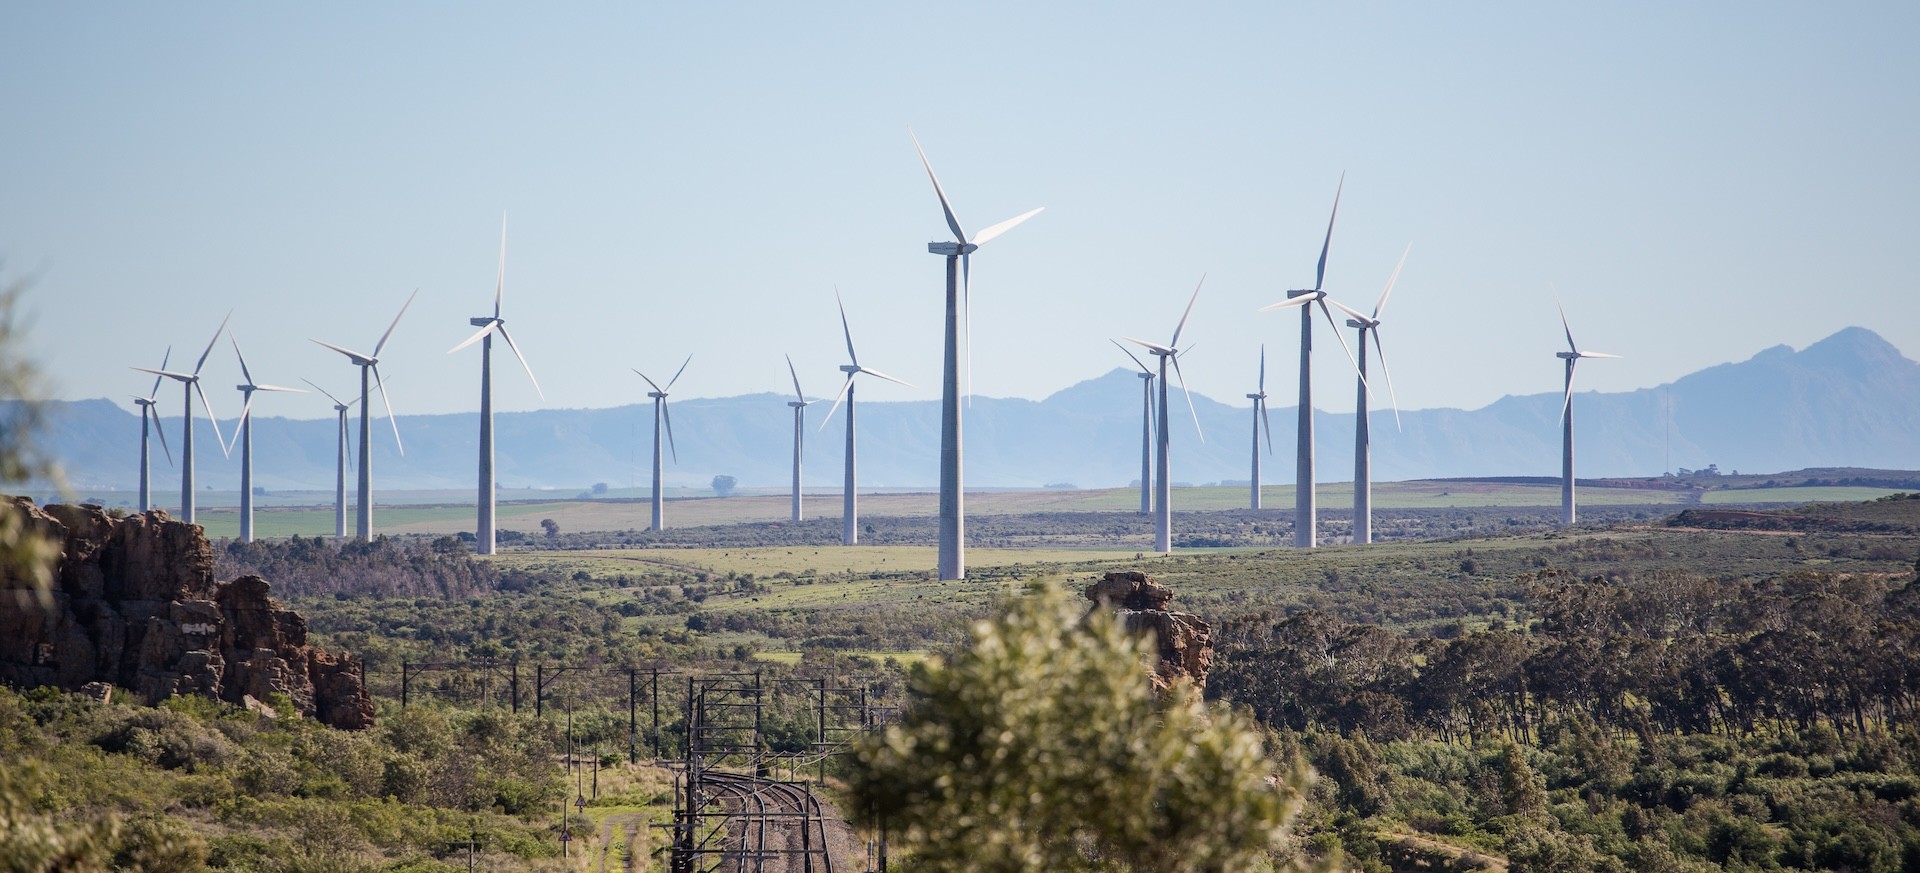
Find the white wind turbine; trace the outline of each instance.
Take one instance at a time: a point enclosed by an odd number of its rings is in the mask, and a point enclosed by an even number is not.
[[[184,396],[183,405],[182,506],[182,520],[193,524],[196,519],[195,470],[193,448],[192,410],[193,398],[197,394],[216,435],[216,441],[224,446],[224,438],[220,433],[217,422],[200,382],[200,373],[215,343],[226,327],[231,311],[210,340],[191,373],[185,373],[136,367],[132,369],[173,379],[183,383]]]
[[[807,400],[801,388],[790,354],[786,356],[797,399],[786,402],[793,410],[794,444],[793,448],[792,477],[791,520],[797,522],[803,520],[802,475],[802,465],[804,446],[805,408],[812,402]]]
[[[654,400],[654,434],[652,450],[651,531],[663,530],[663,482],[662,427],[663,421],[668,446],[677,464],[677,447],[673,443],[670,414],[667,404],[668,393],[690,362],[691,353],[664,388],[636,369],[632,370],[654,389],[647,395]]]
[[[302,378],[332,401],[338,417],[338,436],[336,490],[336,537],[342,538],[346,537],[345,504],[345,487],[346,477],[351,461],[348,449],[348,412],[353,405],[359,402],[358,398],[344,402],[312,381]]]
[[[1158,358],[1158,447],[1155,484],[1156,491],[1155,520],[1155,550],[1163,555],[1171,553],[1170,468],[1170,449],[1168,403],[1168,370],[1170,363],[1175,377],[1179,379],[1190,409],[1197,433],[1204,444],[1204,436],[1178,361],[1180,355],[1179,338],[1205,278],[1203,274],[1169,342],[1163,345],[1129,337],[1125,339],[1147,349]]]
[[[171,454],[164,437],[164,429],[161,425],[155,398],[164,377],[156,375],[152,389],[147,396],[132,395],[134,401],[141,411],[142,425],[139,484],[139,511],[146,513],[151,507],[149,434],[153,433],[159,436],[170,465],[172,461]],[[171,347],[166,350],[160,370],[164,371],[170,358]]]
[[[1142,448],[1140,486],[1140,514],[1151,514],[1153,507],[1153,478],[1152,473],[1153,429],[1153,385],[1155,378],[1155,372],[1118,341],[1112,341],[1142,370],[1137,375],[1142,379],[1143,389]]]
[[[1340,196],[1345,181],[1342,175],[1317,266],[1314,288],[1288,290],[1288,300],[1260,308],[1265,311],[1297,306],[1301,307],[1301,327],[1297,437],[1295,546],[1311,549],[1317,543],[1313,415],[1311,381],[1312,318],[1313,305],[1317,303],[1351,362],[1354,356],[1341,337],[1329,310],[1327,296],[1323,289],[1328,253]]]
[[[1562,412],[1563,438],[1562,500],[1563,524],[1572,525],[1576,520],[1573,412],[1572,408],[1573,382],[1577,361],[1586,358],[1619,358],[1619,355],[1588,351],[1580,349],[1572,336],[1563,308],[1556,296],[1556,301],[1569,347],[1568,351],[1556,353],[1556,357],[1565,360],[1565,386]]]
[[[959,326],[969,290],[970,255],[975,250],[1043,210],[1038,208],[986,228],[970,238],[966,235],[916,138],[909,132],[942,206],[945,222],[955,238],[949,242],[929,242],[927,251],[946,257],[946,282],[939,517],[938,579],[956,580],[965,578],[964,543],[964,508],[959,371]]]
[[[856,422],[854,396],[854,381],[856,376],[862,373],[909,387],[913,386],[899,379],[861,365],[858,361],[844,307],[836,287],[836,301],[839,307],[850,363],[838,367],[847,377],[821,425],[823,431],[844,399],[847,408],[843,498],[843,545],[854,545],[858,543],[857,512],[857,477]]]
[[[480,327],[478,331],[446,353],[452,354],[478,341],[482,342],[482,356],[476,535],[477,553],[487,555],[496,553],[496,486],[491,371],[491,354],[493,334],[497,332],[522,365],[539,396],[544,400],[544,394],[526,361],[509,334],[501,312],[504,284],[504,271],[506,236],[506,217],[503,212],[501,238],[493,315],[469,318],[470,325]]]
[[[305,393],[304,389],[258,384],[254,380],[233,334],[229,333],[229,337],[234,349],[242,371],[244,382],[235,388],[243,393],[243,408],[237,424],[235,441],[241,449],[241,511],[239,536],[242,542],[253,543],[252,449],[250,412],[254,391]],[[230,457],[233,446],[226,447],[226,452]]]
[[[1370,387],[1366,379],[1368,337],[1372,335],[1375,355],[1379,359],[1389,390],[1397,428],[1400,422],[1397,401],[1378,331],[1384,306],[1396,283],[1410,249],[1408,245],[1369,317],[1337,302],[1333,303],[1350,317],[1345,324],[1358,330],[1358,373],[1355,427],[1354,509],[1351,542],[1358,544],[1371,543],[1370,419],[1368,414]]]
[[[1250,508],[1255,510],[1262,509],[1261,490],[1261,464],[1260,447],[1262,428],[1264,423],[1268,454],[1272,453],[1271,426],[1264,388],[1265,364],[1264,344],[1261,344],[1260,353],[1257,392],[1244,395],[1253,402],[1252,444],[1251,451],[1251,485]]]
[[[356,513],[356,538],[370,541],[372,534],[372,489],[370,443],[370,389],[377,386],[386,409],[399,451],[404,456],[404,450],[390,402],[377,366],[379,355],[402,317],[417,295],[416,289],[376,344],[372,353],[366,355],[315,339],[315,343],[344,355],[360,369],[360,387],[359,468]]]

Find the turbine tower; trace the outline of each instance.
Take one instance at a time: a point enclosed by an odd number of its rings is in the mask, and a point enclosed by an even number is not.
[[[351,406],[359,402],[358,398],[344,402],[310,380],[302,379],[333,401],[338,418],[337,474],[336,479],[336,526],[335,537],[342,538],[346,537],[345,492],[346,475],[351,462],[348,446],[348,412]]]
[[[203,408],[207,413],[217,441],[224,447],[224,440],[200,382],[200,373],[214,345],[225,329],[232,312],[228,313],[199,358],[193,371],[189,373],[141,368],[132,369],[173,379],[183,383],[184,398],[183,402],[182,519],[190,524],[196,521],[195,469],[193,450],[192,407],[194,396],[198,395]]]
[[[1556,297],[1556,305],[1559,310],[1570,351],[1557,352],[1555,356],[1565,361],[1565,389],[1562,412],[1563,440],[1562,503],[1564,525],[1573,525],[1576,520],[1573,413],[1572,406],[1573,381],[1577,361],[1586,358],[1619,358],[1619,355],[1588,351],[1579,348],[1572,335],[1562,306]]]
[[[1369,334],[1373,337],[1375,355],[1379,359],[1389,390],[1397,428],[1400,422],[1398,407],[1378,330],[1381,320],[1380,316],[1410,251],[1410,244],[1403,254],[1374,308],[1370,317],[1336,302],[1333,304],[1349,316],[1346,325],[1358,329],[1358,373],[1355,434],[1354,508],[1351,542],[1358,544],[1371,543],[1370,419],[1368,414],[1370,387],[1366,380],[1367,351]]]
[[[1143,389],[1142,448],[1140,486],[1140,514],[1151,514],[1153,510],[1153,478],[1152,474],[1153,426],[1153,385],[1155,377],[1155,372],[1117,340],[1113,343],[1124,352],[1141,370],[1137,375],[1142,379]]]
[[[544,394],[526,361],[507,331],[501,312],[504,282],[504,268],[506,237],[506,217],[503,212],[500,250],[493,315],[469,318],[470,325],[480,327],[478,331],[447,353],[452,354],[478,341],[482,341],[482,353],[476,535],[477,553],[490,556],[496,552],[496,499],[491,368],[492,335],[497,332],[506,342],[527,373],[539,396],[544,400]]]
[[[1264,389],[1265,361],[1264,344],[1261,345],[1257,392],[1244,395],[1253,402],[1250,509],[1257,510],[1262,509],[1260,439],[1264,422],[1268,454],[1272,452],[1270,416],[1266,401],[1267,395]]]
[[[677,447],[673,442],[670,415],[667,405],[668,392],[690,362],[691,353],[664,388],[636,369],[632,370],[654,389],[647,395],[654,400],[654,434],[652,450],[651,531],[664,530],[663,515],[663,487],[662,424],[664,420],[667,443],[677,464]]]
[[[404,450],[388,396],[377,365],[379,355],[399,322],[417,295],[417,288],[403,306],[393,321],[377,342],[372,353],[366,355],[315,339],[315,343],[345,355],[360,371],[360,387],[359,468],[356,513],[356,537],[364,541],[372,538],[372,489],[370,443],[370,388],[377,386],[386,409],[399,451],[404,456]]]
[[[963,307],[970,302],[970,253],[1043,210],[1038,208],[986,228],[971,237],[967,237],[916,138],[909,132],[941,204],[946,223],[955,238],[951,241],[928,243],[928,252],[946,257],[946,280],[939,518],[938,578],[942,580],[965,579],[964,542],[964,509],[959,372],[959,324]]]
[[[1311,370],[1312,328],[1312,304],[1317,304],[1345,350],[1346,346],[1330,313],[1323,285],[1329,247],[1344,179],[1342,175],[1316,270],[1316,280],[1313,288],[1288,290],[1288,300],[1263,307],[1260,312],[1296,306],[1301,307],[1301,326],[1296,470],[1295,545],[1301,548],[1313,548],[1317,542],[1314,443]],[[1347,355],[1352,361],[1352,352],[1347,348]]]
[[[786,403],[793,409],[794,419],[794,438],[792,475],[791,520],[797,522],[803,520],[802,467],[804,444],[805,410],[812,401],[806,400],[789,353],[786,357],[796,394],[796,399]]]
[[[149,433],[158,433],[170,465],[172,461],[171,454],[164,437],[164,428],[160,426],[159,415],[155,398],[164,377],[157,375],[152,388],[147,396],[132,395],[134,402],[141,409],[142,427],[139,484],[139,511],[146,513],[151,507]],[[164,371],[170,358],[170,346],[166,352],[160,369]]]
[[[260,384],[255,383],[234,335],[228,334],[240,365],[245,382],[235,387],[243,394],[243,408],[237,424],[235,441],[242,450],[241,469],[241,511],[239,536],[242,542],[250,543],[254,541],[253,522],[251,421],[250,414],[254,391],[304,393],[303,389]],[[225,452],[230,456],[233,447],[229,444]]]
[[[847,375],[842,387],[821,426],[823,430],[844,399],[847,408],[843,497],[843,544],[851,546],[858,542],[857,514],[857,465],[854,390],[854,378],[862,373],[910,387],[914,386],[899,379],[860,365],[854,347],[843,303],[836,288],[836,301],[839,307],[850,363],[838,368]],[[942,507],[946,505],[943,491]]]
[[[1204,444],[1204,437],[1178,362],[1179,338],[1202,285],[1198,284],[1168,344],[1162,345],[1129,337],[1125,339],[1147,349],[1158,358],[1158,425],[1155,516],[1155,550],[1163,555],[1171,553],[1170,468],[1170,447],[1168,413],[1168,368],[1170,364],[1181,385],[1192,414],[1197,433]]]

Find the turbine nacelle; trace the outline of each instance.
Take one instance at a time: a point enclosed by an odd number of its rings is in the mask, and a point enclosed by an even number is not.
[[[978,244],[972,243],[959,243],[951,241],[928,242],[928,249],[929,253],[951,257],[956,257],[970,254],[979,248]]]

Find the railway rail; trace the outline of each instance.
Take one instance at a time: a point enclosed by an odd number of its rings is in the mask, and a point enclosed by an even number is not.
[[[702,772],[696,791],[711,796],[724,810],[717,830],[722,845],[702,853],[717,858],[717,865],[705,869],[735,873],[834,873],[834,861],[830,846],[829,822],[834,820],[822,802],[806,785],[723,771]]]

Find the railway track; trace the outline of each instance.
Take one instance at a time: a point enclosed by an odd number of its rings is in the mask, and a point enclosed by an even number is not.
[[[724,835],[720,848],[710,853],[719,863],[701,869],[739,873],[832,873],[835,869],[832,847],[834,824],[844,827],[821,800],[800,784],[720,771],[702,772],[699,788],[720,803],[727,813],[721,825]]]

